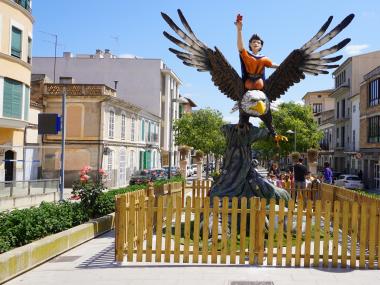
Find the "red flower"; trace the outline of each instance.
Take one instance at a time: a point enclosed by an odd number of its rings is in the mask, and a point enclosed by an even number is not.
[[[87,182],[88,181],[90,177],[86,174],[80,176],[80,181],[83,182]]]

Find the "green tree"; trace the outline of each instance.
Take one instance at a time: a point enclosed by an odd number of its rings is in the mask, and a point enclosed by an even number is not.
[[[175,132],[175,141],[176,145],[187,145],[193,147],[194,149],[201,150],[206,154],[212,153],[219,154],[223,154],[225,146],[225,141],[220,129],[224,123],[223,120],[222,115],[219,111],[208,108],[198,110],[191,113],[184,114],[182,117],[174,122],[173,128]]]
[[[305,152],[310,148],[315,148],[319,149],[319,143],[323,136],[322,132],[318,130],[318,125],[314,120],[312,111],[309,106],[305,106],[291,102],[283,103],[278,106],[278,110],[272,112],[273,120],[273,125],[276,131],[276,133],[288,137],[288,142],[283,141],[279,143],[279,147],[273,140],[267,140],[254,143],[253,148],[266,156],[271,157],[276,154],[283,156],[288,154],[294,151],[294,145],[295,135],[287,133],[288,129],[296,132],[296,150],[299,152]],[[263,123],[261,126],[264,127]]]

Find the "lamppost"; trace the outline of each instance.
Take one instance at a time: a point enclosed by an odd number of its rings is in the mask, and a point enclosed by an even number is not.
[[[177,99],[172,97],[173,93],[173,88],[170,93],[170,97],[171,101],[170,106],[170,111],[169,130],[169,164],[168,179],[172,178],[171,177],[172,159],[172,148],[173,143],[172,139],[173,133],[173,111],[174,103],[181,103],[179,104],[187,103],[187,100],[181,97],[180,97]]]
[[[296,153],[296,129],[293,130],[295,131],[291,130],[286,131],[287,134],[294,134],[294,150]]]
[[[296,152],[296,129],[293,130],[295,131],[291,130],[286,131],[287,134],[294,134],[294,152]],[[293,176],[294,174],[294,164],[292,161],[293,165]]]

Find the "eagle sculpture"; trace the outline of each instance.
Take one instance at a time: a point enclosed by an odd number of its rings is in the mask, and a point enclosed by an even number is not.
[[[317,33],[305,44],[301,48],[293,50],[287,57],[265,82],[263,92],[247,92],[242,79],[232,66],[228,62],[218,48],[211,49],[197,38],[180,9],[178,9],[178,15],[187,33],[177,26],[175,22],[165,13],[161,13],[162,17],[173,30],[183,41],[179,40],[168,33],[164,30],[164,36],[184,50],[180,51],[172,48],[168,49],[177,56],[185,65],[195,67],[198,71],[202,72],[206,71],[210,72],[212,81],[223,94],[237,102],[235,109],[239,109],[239,125],[243,125],[249,121],[249,117],[259,117],[265,124],[271,133],[275,135],[274,129],[272,125],[272,119],[270,107],[270,103],[276,100],[287,91],[289,87],[305,78],[305,74],[317,75],[322,74],[328,74],[327,69],[335,68],[339,66],[328,64],[340,60],[343,56],[325,57],[339,51],[351,41],[348,37],[339,43],[329,48],[319,51],[315,51],[324,45],[332,39],[346,27],[347,27],[354,17],[352,13],[333,29],[329,33],[325,34],[333,18],[331,15]]]
[[[327,69],[335,68],[339,65],[329,64],[340,60],[343,56],[326,57],[341,49],[350,42],[348,38],[329,48],[320,51],[316,50],[331,40],[346,27],[353,20],[354,14],[348,16],[330,32],[325,33],[334,17],[329,17],[314,37],[300,48],[293,50],[264,83],[262,90],[248,90],[244,81],[235,70],[227,61],[218,48],[211,49],[199,40],[195,35],[182,12],[178,9],[178,14],[186,32],[179,28],[167,14],[161,13],[164,20],[182,40],[177,39],[164,31],[164,36],[183,50],[170,49],[185,65],[194,67],[199,71],[206,71],[210,72],[212,80],[221,92],[236,102],[235,109],[239,111],[239,124],[224,125],[222,129],[227,141],[223,170],[220,177],[213,185],[210,192],[211,204],[214,197],[257,197],[289,200],[289,194],[283,189],[277,187],[269,182],[257,172],[252,162],[251,144],[255,141],[268,137],[269,135],[274,136],[276,140],[286,138],[276,134],[272,124],[270,104],[286,92],[289,87],[305,78],[305,74],[317,75],[328,73]],[[256,127],[249,123],[249,117],[260,117],[268,129]],[[239,14],[237,21],[242,20]]]

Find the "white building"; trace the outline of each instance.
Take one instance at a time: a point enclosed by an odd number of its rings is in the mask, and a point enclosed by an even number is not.
[[[56,83],[103,84],[110,86],[117,90],[118,98],[122,99],[140,107],[144,110],[152,114],[161,118],[161,138],[160,145],[163,165],[168,165],[168,155],[170,140],[172,143],[172,150],[176,151],[172,157],[172,165],[178,165],[179,157],[177,150],[174,146],[174,139],[170,139],[170,118],[177,119],[179,115],[179,111],[178,102],[174,102],[179,98],[179,88],[181,81],[172,70],[168,68],[161,59],[119,58],[111,54],[109,50],[102,51],[97,50],[95,55],[79,55],[75,56],[71,53],[65,52],[63,57],[56,58],[55,70],[54,67],[54,57],[33,57],[33,74],[45,74],[49,77],[55,79]],[[172,112],[169,110],[173,105]]]

